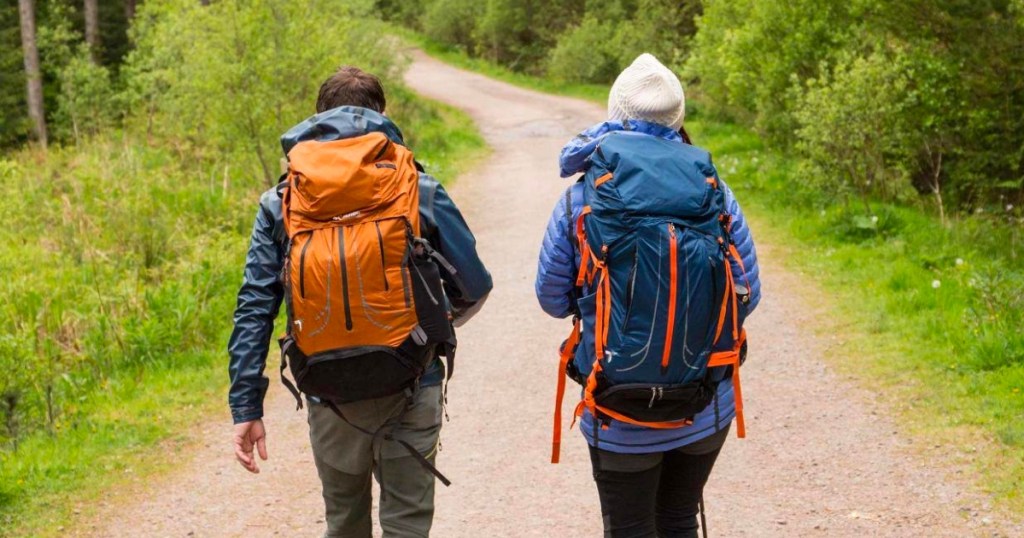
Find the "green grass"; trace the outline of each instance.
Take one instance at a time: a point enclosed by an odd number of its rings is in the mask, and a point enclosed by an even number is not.
[[[102,492],[147,477],[155,476],[178,466],[189,457],[185,448],[197,432],[195,420],[223,410],[225,399],[223,354],[212,352],[176,357],[164,364],[144,369],[124,369],[104,381],[103,388],[90,396],[89,404],[80,408],[75,416],[59,422],[54,434],[29,435],[20,445],[18,452],[0,452],[0,504],[3,508],[4,525],[0,535],[51,536],[65,535],[59,528],[72,526],[75,515],[90,517]]]
[[[1021,226],[1009,216],[957,218],[946,228],[921,207],[871,204],[871,210],[827,198],[802,181],[797,159],[765,148],[758,136],[749,129],[703,117],[698,100],[688,101],[687,126],[696,143],[711,150],[721,175],[737,193],[759,242],[772,245],[777,260],[792,270],[814,276],[804,290],[767,290],[773,293],[796,293],[809,302],[826,303],[829,315],[809,328],[830,342],[834,335],[841,344],[830,348],[824,360],[838,370],[851,375],[890,406],[904,430],[927,446],[944,445],[943,455],[979,471],[977,483],[1017,513],[1024,513],[1024,247]],[[605,103],[608,86],[563,84],[524,75],[474,58],[406,31],[401,35],[446,62],[528,88]]]
[[[205,418],[226,415],[227,361],[225,348],[253,216],[263,184],[259,178],[237,176],[244,163],[207,163],[194,159],[172,141],[152,141],[120,133],[105,133],[77,147],[54,147],[47,153],[26,149],[0,157],[0,196],[19,202],[8,209],[0,235],[0,291],[7,299],[0,308],[0,496],[0,535],[51,536],[89,513],[99,496],[176,467],[199,432],[193,426]],[[449,181],[488,151],[469,117],[456,109],[416,97],[403,87],[390,89],[391,113],[425,167],[443,181]]]

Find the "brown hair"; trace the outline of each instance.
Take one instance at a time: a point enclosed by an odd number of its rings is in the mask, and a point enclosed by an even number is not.
[[[315,109],[319,113],[342,106],[358,106],[374,110],[383,114],[386,106],[386,100],[383,87],[379,78],[354,66],[343,66],[321,85]]]
[[[693,144],[689,135],[683,126],[680,126],[679,131],[678,131],[684,142],[689,145],[693,145]]]

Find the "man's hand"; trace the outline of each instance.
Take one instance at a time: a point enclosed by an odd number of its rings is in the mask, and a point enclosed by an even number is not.
[[[255,445],[261,460],[267,460],[267,455],[265,439],[266,435],[262,419],[251,421],[234,425],[234,449],[236,458],[243,467],[254,474],[260,472],[253,453],[253,446]]]

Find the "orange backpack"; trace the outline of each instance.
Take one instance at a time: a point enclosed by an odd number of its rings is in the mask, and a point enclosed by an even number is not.
[[[334,404],[387,396],[413,387],[438,352],[449,359],[449,376],[456,346],[438,264],[451,274],[455,271],[420,236],[418,173],[411,151],[377,131],[357,137],[328,141],[303,141],[288,151],[289,167],[282,195],[284,226],[287,238],[283,280],[288,321],[287,333],[282,339],[282,380],[301,404],[300,392]],[[294,386],[283,374],[289,360]]]

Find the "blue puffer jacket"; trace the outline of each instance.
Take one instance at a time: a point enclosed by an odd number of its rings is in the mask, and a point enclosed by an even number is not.
[[[568,188],[566,194],[556,205],[550,219],[541,249],[535,291],[543,311],[554,317],[565,318],[575,312],[575,281],[581,255],[572,243],[573,224],[583,210],[583,184],[578,182]],[[607,430],[600,432],[600,448],[619,453],[641,453],[667,451],[696,442],[728,426],[735,415],[735,404],[731,379],[719,383],[716,399],[708,408],[696,416],[692,426],[673,430],[644,428],[612,420]],[[587,170],[590,155],[596,150],[604,135],[613,132],[626,132],[639,136],[654,136],[683,143],[679,134],[667,127],[647,122],[628,120],[624,122],[607,122],[591,127],[572,140],[562,151],[560,161],[561,175],[566,178]],[[732,192],[725,183],[720,181],[726,197],[726,207],[732,218],[731,235],[742,258],[745,271],[734,261],[733,270],[737,284],[749,285],[751,294],[748,312],[753,312],[762,297],[755,245],[741,209]],[[585,412],[579,427],[590,444],[594,444],[592,417]]]
[[[228,346],[230,358],[229,372],[231,381],[229,403],[235,424],[263,417],[263,400],[270,381],[263,374],[274,324],[284,295],[280,277],[284,262],[284,234],[280,193],[273,187],[261,196],[245,264],[244,276],[234,316],[234,327]],[[458,271],[460,288],[445,286],[457,325],[461,325],[479,309],[492,288],[492,279],[477,254],[475,239],[457,207],[437,180],[422,172],[419,178],[421,233]],[[395,143],[404,144],[402,135],[397,126],[384,116],[368,109],[356,107],[340,107],[314,116],[288,131],[281,140],[285,154],[300,141],[313,139],[325,141],[358,136],[371,132],[382,132]],[[436,360],[421,380],[421,386],[438,385],[442,378],[440,361]]]

